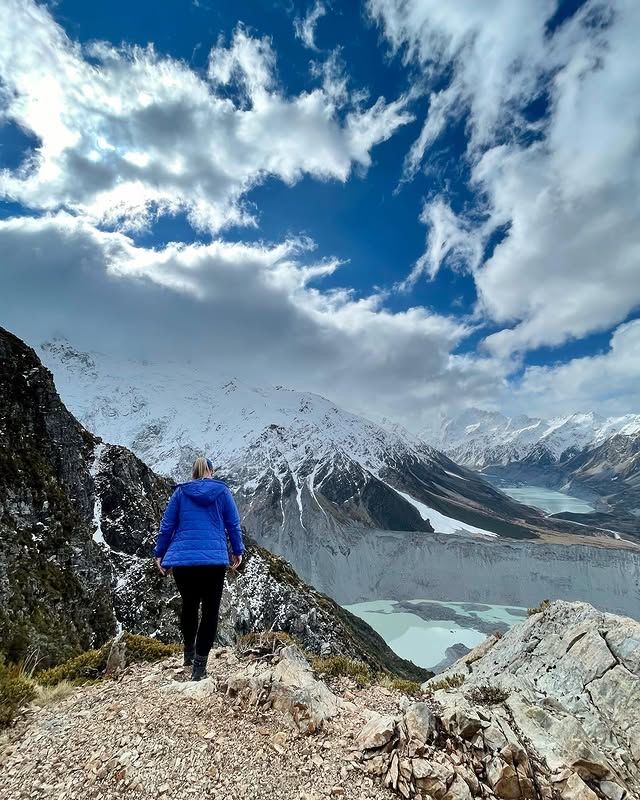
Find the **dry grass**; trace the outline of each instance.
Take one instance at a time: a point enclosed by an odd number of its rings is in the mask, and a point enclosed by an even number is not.
[[[36,694],[33,700],[34,704],[40,707],[46,707],[60,702],[68,697],[76,691],[77,687],[69,681],[63,680],[57,684],[50,686],[42,686],[38,684],[35,685]]]
[[[391,676],[387,674],[383,674],[378,678],[378,683],[382,686],[388,689],[399,691],[412,697],[417,697],[422,695],[421,684],[415,681]]]

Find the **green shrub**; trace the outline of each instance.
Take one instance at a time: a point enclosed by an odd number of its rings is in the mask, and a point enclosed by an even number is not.
[[[456,688],[462,686],[465,680],[465,676],[461,674],[455,674],[435,681],[430,681],[425,690],[427,694],[431,694],[439,690],[444,689],[444,690]]]
[[[167,644],[147,636],[134,634],[126,632],[123,637],[126,647],[125,656],[127,664],[146,662],[152,662],[164,659],[174,655],[181,650],[180,646],[173,644]],[[107,656],[111,645],[110,642],[107,651]]]
[[[467,697],[471,702],[482,705],[497,705],[504,702],[508,697],[510,693],[501,688],[487,684],[474,687],[467,693]]]
[[[0,656],[0,728],[10,724],[19,708],[31,701],[36,694],[33,682],[23,674],[19,667],[7,665]]]
[[[532,608],[528,608],[528,616],[531,616],[535,614],[544,612],[545,610],[549,608],[550,604],[550,599],[543,599],[538,606]]]
[[[110,642],[99,649],[89,650],[56,666],[45,670],[38,674],[37,679],[42,686],[52,686],[64,681],[69,681],[75,683],[98,679],[105,669],[111,644]]]
[[[55,667],[43,671],[37,677],[38,682],[44,686],[52,686],[64,681],[75,683],[81,683],[100,678],[104,672],[113,640],[111,640],[100,648],[87,651]],[[174,644],[165,644],[147,636],[133,634],[126,632],[123,637],[125,645],[125,664],[157,661],[175,654],[180,648]]]
[[[416,681],[395,677],[385,674],[383,674],[379,679],[379,684],[387,688],[399,691],[410,696],[417,696],[422,695],[421,684]]]
[[[353,678],[359,685],[364,686],[371,684],[373,680],[373,675],[367,665],[362,662],[339,655],[324,657],[317,657],[312,659],[312,667],[317,674],[330,677],[347,676]]]

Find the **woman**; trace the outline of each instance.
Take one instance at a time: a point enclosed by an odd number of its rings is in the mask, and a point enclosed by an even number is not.
[[[191,481],[178,485],[171,498],[164,513],[155,549],[155,562],[163,576],[171,569],[182,598],[181,629],[184,642],[184,665],[192,667],[192,680],[199,680],[205,677],[208,656],[216,636],[220,604],[226,569],[229,565],[227,537],[230,541],[232,553],[231,568],[236,569],[240,565],[244,549],[238,511],[231,493],[225,483],[213,478],[213,467],[210,460],[200,457],[194,462]],[[201,606],[201,618],[197,620]]]

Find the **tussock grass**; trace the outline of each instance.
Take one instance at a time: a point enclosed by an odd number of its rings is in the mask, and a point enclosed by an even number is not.
[[[39,684],[35,684],[35,689],[36,693],[33,699],[33,703],[40,707],[50,706],[62,701],[74,693],[78,689],[76,685],[66,680],[63,680],[57,684],[50,686],[43,686]]]
[[[374,676],[368,666],[362,662],[339,655],[324,657],[316,657],[312,659],[312,668],[320,677],[332,677],[347,676],[352,678],[361,686],[369,686],[374,680]]]
[[[453,674],[455,675],[445,677],[441,679],[429,682],[428,686],[426,688],[425,693],[430,695],[439,690],[444,689],[451,689],[458,688],[464,684],[465,676],[461,674]]]
[[[38,682],[43,686],[54,686],[63,681],[79,684],[98,679],[103,675],[113,640],[98,649],[89,650],[52,668],[43,671],[37,677]],[[156,661],[176,654],[180,648],[173,644],[165,644],[147,636],[125,633],[123,639],[125,646],[125,664]]]
[[[7,665],[2,657],[0,657],[0,728],[9,725],[13,720],[18,710],[32,700],[36,692],[33,682],[25,673],[22,665]]]
[[[290,635],[285,632],[279,631],[264,631],[262,632],[252,632],[238,637],[235,643],[235,648],[240,656],[257,655],[265,655],[276,652],[283,647],[293,644],[294,640]]]
[[[378,683],[382,686],[388,689],[399,691],[407,695],[414,697],[421,696],[423,693],[421,688],[421,684],[416,681],[394,677],[387,674],[381,674],[378,679]]]

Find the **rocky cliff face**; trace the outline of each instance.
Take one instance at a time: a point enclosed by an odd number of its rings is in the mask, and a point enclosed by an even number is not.
[[[94,541],[92,528],[93,486],[90,468],[96,440],[70,415],[60,401],[49,373],[43,369],[34,352],[15,337],[0,328],[0,640],[2,651],[11,658],[19,658],[30,648],[38,649],[44,661],[66,657],[78,650],[104,642],[115,630],[109,560]]]
[[[437,677],[438,681],[460,675],[465,681],[459,688],[436,690],[433,696],[443,707],[442,721],[470,747],[486,753],[494,791],[501,797],[551,797],[553,788],[562,798],[634,798],[640,796],[640,718],[637,711],[640,700],[640,622],[600,612],[588,604],[556,602],[506,633],[502,638],[489,640]],[[521,787],[531,783],[531,793],[524,794]],[[424,689],[436,686],[435,679],[426,683]]]
[[[60,402],[51,377],[30,347],[0,328],[0,652],[16,660],[29,649],[38,649],[43,664],[59,660],[88,647],[103,644],[119,627],[168,639],[177,638],[176,615],[179,599],[172,579],[161,577],[152,564],[152,549],[161,516],[174,483],[157,475],[126,448],[105,444],[83,428]],[[343,653],[412,678],[424,676],[424,671],[398,658],[372,629],[303,582],[286,562],[250,542],[243,570],[229,577],[223,599],[222,639],[232,641],[238,633],[275,629],[293,633],[312,653]]]

